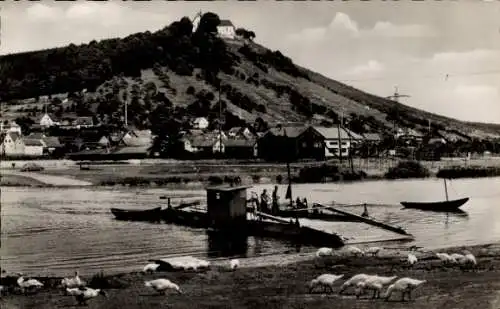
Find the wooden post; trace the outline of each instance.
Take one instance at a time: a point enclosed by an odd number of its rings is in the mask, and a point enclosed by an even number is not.
[[[446,197],[446,201],[450,200],[448,198],[448,194],[447,187],[446,178],[444,178],[444,184]]]

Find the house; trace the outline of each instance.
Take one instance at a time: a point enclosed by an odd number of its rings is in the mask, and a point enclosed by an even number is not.
[[[10,123],[7,121],[0,121],[0,132],[6,133],[9,132],[16,132],[20,135],[22,135],[21,128],[15,121],[10,121]]]
[[[54,154],[59,152],[62,150],[63,146],[60,141],[58,137],[53,136],[49,136],[47,137],[42,137],[41,141],[44,147],[44,153],[50,154]]]
[[[424,136],[423,134],[415,130],[410,128],[405,128],[407,129],[400,129],[396,135],[396,137],[399,141],[405,145],[410,146],[415,146],[421,144],[423,140]]]
[[[220,135],[217,133],[212,132],[208,133],[197,135],[188,134],[180,139],[182,151],[193,154],[206,155],[212,155],[215,153],[224,153],[225,149],[224,141],[228,138],[224,135]],[[222,138],[223,143],[221,144],[219,143]]]
[[[300,135],[308,128],[301,125],[279,125],[268,130],[262,137],[258,139],[258,153],[259,157],[268,160],[275,160],[279,161],[288,160],[294,160],[299,158],[299,145]]]
[[[220,20],[220,23],[217,27],[218,36],[221,38],[228,39],[235,39],[236,35],[235,27],[231,21],[229,20]]]
[[[39,123],[42,128],[47,128],[52,126],[59,125],[59,122],[57,122],[55,117],[52,115],[48,115],[50,114],[46,113],[40,118]]]
[[[247,128],[249,127],[234,127],[229,130],[227,135],[230,137],[234,138],[235,137],[242,137],[248,139],[254,139],[255,137],[255,135]]]
[[[199,118],[195,118],[192,124],[193,128],[196,129],[204,130],[205,129],[209,126],[209,122],[208,121],[205,117],[197,117]]]
[[[382,141],[383,140],[381,135],[377,133],[367,133],[363,134],[363,140],[359,148],[359,152],[362,157],[371,157],[378,156],[380,153],[380,145]]]
[[[25,137],[24,142],[25,148],[24,155],[29,156],[34,156],[39,157],[43,156],[44,150],[44,146],[40,139],[26,138]]]
[[[151,131],[149,130],[130,130],[122,136],[121,141],[120,143],[126,146],[134,146],[132,147],[144,146],[151,147],[153,143],[153,136]]]
[[[23,141],[21,135],[16,132],[8,132],[2,134],[0,138],[1,143],[0,144],[0,150],[1,156],[23,156],[25,152],[25,146]]]
[[[73,119],[72,125],[77,128],[84,128],[93,127],[94,125],[92,117],[87,116],[85,117],[77,117],[74,121]]]
[[[318,134],[323,138],[323,158],[326,159],[336,157],[346,157],[350,156],[353,148],[357,146],[357,144],[363,140],[363,137],[345,128],[333,127],[329,127],[313,126],[309,129],[314,131]],[[307,145],[306,149],[307,148],[311,149],[311,145]]]
[[[257,157],[258,153],[258,146],[257,139],[235,138],[237,139],[228,139],[223,141],[224,149],[224,153],[226,157],[233,158],[252,158]]]

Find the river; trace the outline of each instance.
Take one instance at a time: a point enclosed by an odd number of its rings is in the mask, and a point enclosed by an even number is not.
[[[124,222],[115,220],[109,211],[109,207],[132,208],[149,208],[164,206],[166,200],[160,200],[159,196],[165,194],[173,195],[173,204],[180,200],[203,199],[205,195],[204,191],[167,191],[161,188],[64,188],[25,188],[3,187],[1,191],[1,267],[9,271],[45,275],[61,275],[70,274],[76,269],[88,274],[102,270],[106,272],[122,272],[140,269],[149,259],[180,255],[191,255],[199,257],[213,259],[234,254],[209,239],[204,230],[171,225],[134,222]],[[368,207],[371,216],[383,221],[401,226],[415,236],[414,245],[432,248],[500,242],[500,178],[492,178],[452,180],[448,186],[450,199],[467,196],[472,199],[462,207],[467,216],[402,209],[398,202],[405,200],[412,201],[428,201],[445,199],[443,181],[435,179],[361,182],[346,184],[298,184],[293,186],[293,195],[307,198],[309,202],[355,204],[368,203],[377,205]],[[351,223],[320,222],[311,220],[300,221],[327,230],[331,230],[349,238],[352,243],[386,237],[387,232],[368,226]],[[296,248],[293,244],[275,240],[250,237],[243,250],[246,256],[256,256],[297,250],[312,251],[311,247]],[[266,188],[271,191],[271,185],[255,185],[248,193]],[[348,206],[349,211],[361,214],[362,207]],[[279,185],[279,195],[285,197],[286,185]]]

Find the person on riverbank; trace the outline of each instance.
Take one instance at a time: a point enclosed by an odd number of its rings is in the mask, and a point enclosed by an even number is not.
[[[261,207],[262,212],[266,212],[267,213],[269,209],[269,196],[266,189],[264,189],[261,195],[260,207]]]

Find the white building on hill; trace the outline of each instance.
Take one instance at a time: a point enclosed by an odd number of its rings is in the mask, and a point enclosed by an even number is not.
[[[217,29],[219,37],[227,39],[235,39],[236,34],[235,31],[235,27],[230,20],[221,20],[219,26],[218,24]]]

